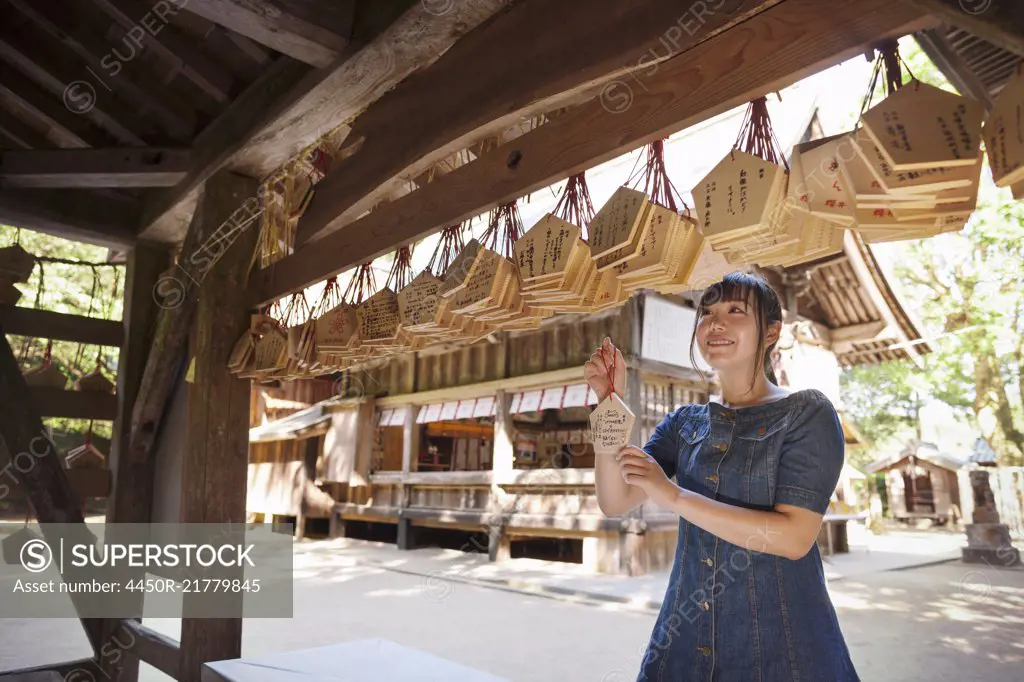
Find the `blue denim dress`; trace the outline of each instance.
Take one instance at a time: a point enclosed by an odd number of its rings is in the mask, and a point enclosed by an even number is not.
[[[674,563],[665,598],[640,669],[638,682],[859,682],[827,590],[818,546],[796,561],[729,543],[681,518]],[[733,409],[714,403],[684,406],[667,416],[658,426],[644,448],[680,486],[710,498],[741,507],[770,510],[777,504],[794,505],[824,514],[844,463],[844,437],[839,417],[827,397],[818,390],[804,390],[763,405]],[[750,546],[765,538],[753,537]]]

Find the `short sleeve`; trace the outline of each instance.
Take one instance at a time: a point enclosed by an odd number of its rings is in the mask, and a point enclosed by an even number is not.
[[[821,392],[815,392],[811,399],[804,403],[794,417],[781,448],[777,484],[776,503],[796,506],[822,514],[827,511],[831,497],[839,480],[845,457],[845,439],[839,417],[830,401]]]
[[[682,407],[664,417],[658,425],[642,449],[654,458],[664,471],[668,478],[672,478],[676,472],[676,464],[679,452],[678,441],[678,423],[677,419],[680,413],[686,407]]]

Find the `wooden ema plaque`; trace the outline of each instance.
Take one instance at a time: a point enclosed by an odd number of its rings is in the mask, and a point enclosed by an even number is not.
[[[677,213],[663,206],[650,202],[647,209],[648,214],[644,222],[638,249],[634,255],[628,257],[614,267],[616,275],[627,290],[633,291],[647,285],[665,283],[672,260],[682,245],[680,238],[682,231],[681,218]]]
[[[315,325],[315,332],[316,344],[319,349],[325,351],[336,351],[348,349],[357,338],[358,326],[358,319],[355,307],[347,303],[342,303],[317,319]]]
[[[287,338],[282,330],[275,326],[271,326],[255,344],[255,372],[259,373],[274,372],[285,367],[287,363]]]
[[[950,167],[934,167],[916,171],[900,172],[893,169],[881,150],[864,129],[860,128],[852,134],[855,150],[863,159],[868,170],[886,193],[895,194],[926,194],[970,186],[973,173],[970,166]]]
[[[564,276],[574,251],[580,240],[581,232],[580,228],[551,214],[547,214],[514,244],[515,261],[524,285],[542,278],[560,278]]]
[[[0,276],[10,284],[17,283],[27,283],[35,266],[35,258],[18,244],[0,248]]]
[[[668,275],[668,281],[654,286],[653,288],[661,293],[676,293],[687,290],[689,280],[695,270],[706,240],[696,227],[696,222],[686,217],[682,218],[680,233],[681,245],[676,251]]]
[[[997,96],[983,130],[983,137],[994,182],[999,187],[1010,187],[1024,183],[1024,65],[1019,64],[1007,83]],[[1019,199],[1021,191],[1019,188],[1013,192],[1015,199]]]
[[[385,287],[371,296],[356,307],[360,340],[365,345],[389,345],[396,342],[399,324],[399,313],[397,297],[393,291]]]
[[[979,101],[951,93],[915,80],[901,87],[865,113],[861,119],[864,128],[894,171],[909,171],[940,167],[956,167],[973,164],[979,150],[985,106]]]
[[[403,328],[411,332],[416,332],[427,329],[434,323],[440,299],[438,293],[442,281],[428,271],[424,270],[407,285],[397,293],[397,298],[400,322]]]
[[[852,224],[855,218],[856,204],[850,181],[845,177],[839,159],[840,148],[844,142],[849,145],[845,135],[793,146],[788,196],[791,204],[794,199],[813,214],[845,226]]]
[[[784,168],[748,153],[733,148],[692,191],[697,210],[698,222],[702,233],[713,245],[763,228],[776,204],[785,194],[786,172]]]
[[[591,435],[595,452],[610,450],[617,451],[628,444],[635,421],[635,416],[621,399],[617,393],[613,392],[594,409],[590,416]]]
[[[628,246],[635,245],[638,240],[642,222],[648,201],[644,193],[628,187],[620,186],[601,209],[597,212],[588,227],[590,248],[592,257],[598,259],[608,256]]]
[[[438,291],[438,295],[447,296],[461,289],[469,275],[478,254],[483,247],[477,239],[471,239],[460,251],[456,257],[451,263],[445,273]]]
[[[0,278],[0,304],[14,306],[19,302],[23,294],[13,283]]]

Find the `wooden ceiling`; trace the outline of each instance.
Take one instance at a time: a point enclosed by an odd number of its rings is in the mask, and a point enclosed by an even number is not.
[[[221,167],[262,179],[325,133],[342,125],[343,155],[320,184],[299,226],[295,252],[252,277],[248,298],[253,306],[269,302],[495,206],[529,193],[860,54],[887,39],[913,33],[942,41],[989,95],[996,93],[1014,55],[1024,55],[1024,3],[996,0],[724,0],[686,5],[664,0],[340,0],[75,0],[0,0],[0,221],[122,248],[139,239],[181,243],[203,182]]]

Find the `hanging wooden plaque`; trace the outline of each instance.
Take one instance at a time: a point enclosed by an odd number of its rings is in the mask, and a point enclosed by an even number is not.
[[[731,237],[762,228],[776,205],[784,196],[787,174],[784,168],[748,153],[733,148],[692,191],[697,211],[698,220],[702,234],[714,243],[724,237]]]
[[[45,362],[41,367],[35,368],[24,372],[23,376],[27,385],[35,387],[41,387],[58,389],[62,390],[66,388],[68,379],[56,366]]]
[[[19,302],[23,294],[22,294],[21,290],[12,283],[4,281],[0,281],[0,304],[14,306]]]
[[[887,193],[904,194],[934,193],[945,190],[970,186],[973,169],[968,165],[957,167],[935,167],[914,171],[901,172],[894,170],[879,147],[864,129],[860,128],[853,135],[855,150],[863,158],[870,173]]]
[[[442,281],[425,269],[397,294],[400,322],[404,328],[414,331],[422,325],[428,325],[434,322],[439,301],[438,291]]]
[[[1024,182],[1024,65],[1019,64],[995,100],[991,111],[983,129],[983,136],[993,179],[996,185],[1002,187],[1012,186]]]
[[[255,371],[260,372],[275,371],[284,367],[287,363],[287,337],[279,328],[273,327],[263,334],[255,346]]]
[[[948,92],[916,80],[903,86],[862,115],[863,126],[894,171],[907,171],[941,167],[955,167],[972,164],[979,150],[985,106],[977,100]]]
[[[522,281],[527,282],[544,277],[558,278],[564,275],[579,240],[581,232],[580,228],[551,214],[547,214],[514,244],[515,259]]]
[[[635,416],[621,399],[618,394],[613,392],[600,403],[590,415],[591,435],[595,451],[617,450],[628,444],[635,421]]]
[[[471,239],[457,255],[445,272],[442,283],[438,290],[438,295],[447,296],[461,289],[464,285],[476,260],[479,253],[483,247],[477,239]]]
[[[628,187],[622,186],[617,188],[608,201],[596,214],[588,226],[590,250],[593,258],[600,259],[634,243],[638,238],[648,201],[644,193]]]
[[[34,268],[35,258],[17,243],[0,249],[0,275],[14,283],[23,283],[27,282]]]
[[[800,181],[804,188],[799,198],[810,212],[821,217],[846,225],[852,224],[856,209],[855,193],[852,189],[849,179],[843,174],[839,158],[840,149],[850,145],[846,134],[811,143],[794,145],[793,154],[795,159],[799,153],[800,173]],[[791,172],[791,185],[796,176]]]
[[[355,307],[347,303],[343,303],[329,311],[316,320],[315,331],[317,348],[327,351],[348,348],[355,339],[358,329],[358,319]]]

